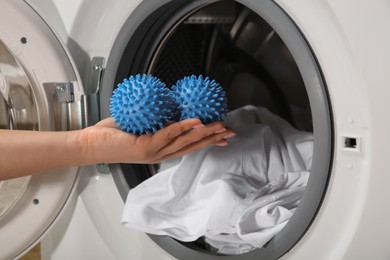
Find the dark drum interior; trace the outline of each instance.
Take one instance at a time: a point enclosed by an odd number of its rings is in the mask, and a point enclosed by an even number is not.
[[[275,31],[259,16],[242,5],[231,1],[222,1],[202,8],[184,19],[165,35],[152,55],[151,60],[144,71],[132,68],[127,76],[137,73],[148,73],[159,78],[169,86],[173,86],[177,81],[185,76],[194,75],[204,75],[217,81],[225,90],[228,98],[229,111],[248,105],[263,106],[282,117],[299,130],[313,131],[313,126],[309,101],[303,80],[296,64],[289,50]],[[148,166],[148,171],[137,171],[136,175],[140,175],[137,181],[128,181],[130,188],[154,174],[158,165]],[[130,167],[144,168],[142,166],[122,165],[124,172]],[[117,85],[124,77],[117,77]]]
[[[229,110],[233,110],[248,104],[265,107],[283,117],[300,130],[312,131],[312,123],[309,102],[303,81],[297,66],[289,50],[275,31],[260,17],[243,6],[229,1],[211,5],[195,13],[175,28],[155,55],[156,58],[150,66],[149,72],[159,77],[170,86],[175,84],[178,79],[188,75],[206,75],[214,79],[224,87],[228,97]]]

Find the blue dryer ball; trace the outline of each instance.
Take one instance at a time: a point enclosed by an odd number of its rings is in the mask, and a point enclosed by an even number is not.
[[[131,76],[118,85],[114,91],[110,101],[110,112],[116,123],[123,131],[139,135],[144,134],[153,133],[160,129],[169,122],[176,110],[175,100],[171,91],[166,86],[166,85],[157,78],[150,75],[140,74],[135,76]]]
[[[178,107],[178,111],[180,115],[180,121],[189,118],[198,118],[205,124],[217,121],[222,121],[222,117],[228,112],[226,95],[222,87],[215,81],[201,75],[197,77],[193,75],[191,76],[187,76],[177,82],[171,89],[175,96]]]

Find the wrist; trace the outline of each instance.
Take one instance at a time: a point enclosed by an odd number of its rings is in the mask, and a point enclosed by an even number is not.
[[[90,149],[89,142],[91,142],[87,139],[89,139],[88,135],[85,130],[85,129],[81,130],[76,130],[67,132],[67,146],[70,153],[74,155],[73,162],[74,166],[81,166],[91,164],[93,164],[93,159],[92,161],[93,156],[92,151],[93,153],[93,149]]]

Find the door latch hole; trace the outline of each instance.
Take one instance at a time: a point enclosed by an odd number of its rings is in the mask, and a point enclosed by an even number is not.
[[[344,150],[355,151],[361,151],[361,138],[357,137],[343,137],[343,148]]]
[[[346,149],[347,148],[351,148],[355,149],[357,146],[357,139],[355,138],[345,137],[344,144]]]

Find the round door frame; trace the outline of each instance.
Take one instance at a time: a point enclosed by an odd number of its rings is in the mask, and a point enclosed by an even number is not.
[[[297,243],[310,226],[316,215],[325,194],[331,168],[334,143],[332,111],[325,82],[319,65],[312,49],[299,29],[294,22],[276,3],[270,0],[236,0],[246,6],[263,18],[279,35],[289,49],[297,64],[305,84],[310,103],[313,120],[314,149],[311,175],[303,198],[296,212],[284,229],[269,242],[266,247],[241,255],[239,259],[275,259],[281,257]],[[113,46],[108,59],[101,91],[101,114],[103,118],[109,117],[108,101],[113,90],[114,85],[130,73],[138,73],[147,71],[148,62],[159,42],[185,15],[204,6],[219,1],[190,1],[164,0],[156,4],[145,1],[141,3],[125,22]],[[172,255],[180,259],[228,259],[232,256],[216,256],[209,253],[191,249],[179,243],[172,238],[150,235],[153,240]],[[124,176],[120,165],[112,165],[111,169],[117,186],[124,202],[129,190],[129,186]],[[139,171],[145,170],[146,166],[128,166],[133,169],[130,178],[136,178]]]

